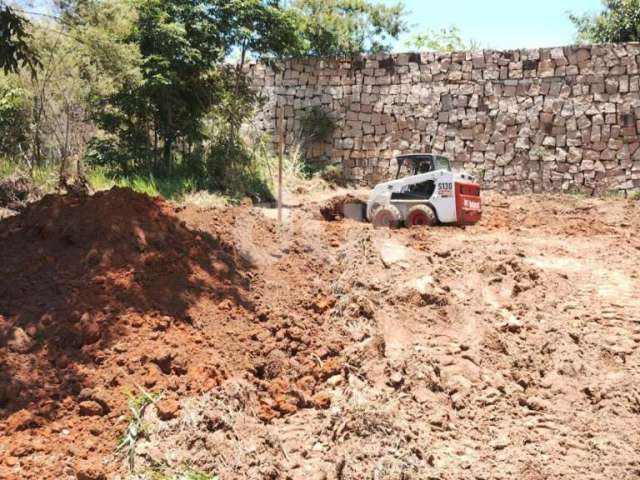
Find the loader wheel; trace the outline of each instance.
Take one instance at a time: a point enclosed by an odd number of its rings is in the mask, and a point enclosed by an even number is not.
[[[373,217],[372,221],[374,228],[389,228],[394,229],[399,227],[401,219],[401,215],[398,209],[394,205],[390,205],[386,207],[380,207],[373,213]]]
[[[437,223],[437,219],[435,214],[431,208],[425,205],[416,205],[410,209],[408,213],[406,218],[405,223],[407,227],[433,226]]]

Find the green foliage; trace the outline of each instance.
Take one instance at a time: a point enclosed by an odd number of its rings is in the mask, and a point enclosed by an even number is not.
[[[391,41],[407,30],[404,7],[400,3],[390,6],[365,0],[293,0],[291,7],[301,20],[299,24],[300,34],[307,44],[301,54],[322,57],[347,57],[362,54],[389,51],[391,47]]]
[[[3,2],[0,2],[0,66],[4,71],[5,74],[17,72],[22,67],[26,67],[34,74],[36,69],[39,65],[39,58],[37,53],[30,44],[31,36],[28,32],[29,21],[27,20]]]
[[[341,166],[337,165],[328,165],[321,169],[319,173],[321,178],[326,181],[330,183],[334,183],[339,182],[342,178],[342,170]]]
[[[95,127],[90,117],[93,101],[111,93],[139,72],[137,48],[124,44],[122,32],[131,28],[130,0],[109,0],[108,2],[88,1],[78,2],[72,16],[68,12],[58,19],[45,18],[33,23],[30,28],[30,43],[41,59],[35,77],[23,68],[18,74],[6,77],[10,85],[24,92],[24,122],[28,127],[21,130],[22,136],[12,135],[13,144],[22,144],[19,155],[14,153],[11,157],[24,170],[31,171],[56,164],[60,178],[83,175],[82,159],[87,141],[95,134]]]
[[[209,175],[209,189],[223,192],[227,195],[238,199],[246,195],[251,197],[256,202],[268,202],[273,200],[272,188],[268,172],[271,166],[270,158],[263,155],[262,151],[250,148],[243,139],[236,135],[219,135],[211,145],[208,157],[209,161],[207,168]]]
[[[95,140],[91,146],[88,158],[92,164],[107,167],[124,176],[136,174],[163,176],[171,175],[178,162],[190,163],[191,169],[208,178],[208,187],[238,190],[247,179],[256,184],[256,177],[247,172],[250,159],[239,136],[240,125],[254,113],[258,99],[245,77],[242,66],[248,56],[255,58],[287,55],[300,51],[301,42],[296,34],[298,17],[290,10],[281,9],[278,2],[266,2],[259,0],[168,0],[144,0],[135,4],[137,15],[128,41],[140,47],[142,81],[125,84],[114,93],[96,102],[94,117],[99,125],[108,135]],[[240,64],[234,67],[225,63],[225,59],[234,51],[240,52]]]
[[[199,178],[182,171],[174,172],[171,176],[157,177],[152,174],[142,175],[119,176],[115,175],[107,169],[100,167],[94,167],[89,170],[88,175],[89,183],[94,190],[102,190],[109,189],[114,186],[126,187],[138,192],[142,193],[155,197],[160,196],[172,200],[180,201],[187,195],[198,191],[201,187]]]
[[[457,27],[451,26],[452,27],[435,30],[428,30],[422,33],[415,33],[405,44],[408,48],[420,51],[451,52],[456,51],[471,50],[479,48],[478,42],[472,41],[465,41]]]
[[[301,118],[302,130],[302,136],[305,141],[316,142],[327,140],[333,133],[336,127],[336,122],[329,113],[325,111],[319,106],[312,106],[305,111]]]
[[[20,155],[28,149],[30,115],[28,94],[24,89],[5,83],[0,78],[0,137],[2,141],[0,144],[0,156],[15,156]]]
[[[142,60],[139,46],[131,41],[131,33],[138,18],[134,0],[118,0],[100,1],[91,0],[75,2],[73,10],[65,9],[61,23],[66,33],[72,36],[72,43],[75,51],[74,62],[78,64],[79,74],[88,87],[85,99],[89,105],[98,103],[105,97],[115,93],[122,88],[136,86],[142,82]]]
[[[39,166],[35,166],[30,169],[25,169],[22,165],[10,160],[0,157],[0,180],[6,178],[14,176],[24,176],[28,177],[45,192],[49,192],[54,190],[57,183],[58,171],[55,164],[49,163]]]
[[[246,79],[244,66],[248,59],[269,59],[305,55],[345,56],[385,50],[406,28],[402,5],[386,6],[365,0],[293,0],[288,6],[277,0],[56,0],[55,16],[40,18],[31,25],[20,20],[20,37],[28,41],[43,62],[36,65],[38,76],[31,76],[21,62],[7,85],[0,83],[0,135],[11,140],[0,145],[0,155],[11,158],[18,168],[32,173],[56,167],[62,180],[75,173],[79,179],[85,176],[84,160],[89,163],[88,173],[94,186],[127,185],[150,194],[179,199],[197,189],[215,190],[234,200],[250,194],[256,201],[270,201],[273,197],[273,152],[265,153],[264,147],[249,143],[240,129],[253,115],[261,100]],[[330,116],[317,107],[309,110],[303,120],[300,145],[329,138],[336,125]],[[235,66],[228,62],[231,54],[239,60]],[[303,161],[294,163],[304,169]]]
[[[206,15],[202,2],[145,0],[137,3],[137,16],[128,40],[140,48],[142,77],[140,82],[127,82],[113,94],[97,102],[94,117],[102,128],[119,140],[111,146],[120,151],[120,158],[139,158],[155,171],[170,170],[174,144],[178,139],[197,140],[199,136],[200,119],[214,103],[217,77],[210,73],[211,66],[220,58],[221,53],[213,41],[216,34],[215,28],[203,19]],[[159,163],[158,141],[162,142],[164,164]],[[129,166],[123,165],[123,170],[127,171]]]
[[[581,43],[617,43],[635,41],[640,41],[640,0],[603,0],[603,9],[599,14],[593,15],[585,14],[581,15],[573,13],[569,15],[577,30],[577,40]]]

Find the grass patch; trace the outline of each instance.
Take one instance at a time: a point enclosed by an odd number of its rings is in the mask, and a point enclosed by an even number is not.
[[[278,168],[278,157],[265,137],[252,141],[243,142],[234,146],[235,162],[222,162],[224,149],[208,163],[186,160],[179,157],[167,173],[153,173],[146,170],[124,171],[113,164],[92,162],[90,156],[85,159],[85,173],[93,191],[107,190],[115,186],[130,188],[137,192],[174,201],[182,201],[195,195],[205,204],[237,205],[246,195],[256,203],[274,203],[277,192]],[[320,181],[332,181],[340,176],[339,168],[333,167],[322,168],[318,165],[307,164],[304,159],[302,146],[294,144],[289,146],[283,160],[283,177],[285,189],[294,190],[302,186],[306,191]],[[28,176],[46,193],[55,192],[58,186],[59,166],[52,163],[41,167],[28,170],[18,162],[0,158],[0,179],[16,174]],[[140,162],[129,161],[134,165]]]
[[[25,176],[31,178],[35,184],[41,187],[46,193],[54,190],[58,181],[58,166],[51,164],[47,164],[29,169],[14,162],[12,162],[4,158],[0,158],[0,180],[14,176]]]
[[[135,448],[138,440],[145,433],[146,427],[143,420],[145,410],[148,406],[153,404],[161,398],[161,394],[151,393],[139,388],[140,394],[127,393],[130,415],[127,417],[122,417],[119,421],[127,421],[127,426],[117,446],[116,451],[123,451],[127,453],[129,460],[130,471],[134,471]]]
[[[613,191],[608,191],[603,193],[600,197],[604,199],[611,200],[615,200],[624,199],[628,196],[627,195],[624,191],[619,191],[611,190]]]
[[[130,188],[136,192],[143,193],[155,197],[161,196],[171,200],[181,200],[187,195],[197,191],[199,182],[196,177],[189,175],[185,175],[178,173],[171,176],[165,176],[159,177],[152,174],[144,175],[140,174],[127,176],[119,176],[110,174],[106,168],[102,167],[93,167],[88,174],[89,182],[94,190],[103,190],[111,188],[115,186]]]

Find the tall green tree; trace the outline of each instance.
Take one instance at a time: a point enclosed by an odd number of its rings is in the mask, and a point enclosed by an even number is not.
[[[290,6],[302,19],[300,35],[307,41],[307,47],[302,53],[306,55],[321,57],[347,57],[360,54],[381,52],[390,50],[392,42],[409,29],[405,20],[405,10],[401,3],[390,6],[365,0],[294,0]]]
[[[300,50],[296,23],[297,17],[274,1],[250,0],[143,0],[136,3],[137,17],[129,41],[139,46],[142,59],[142,81],[135,85],[127,85],[102,101],[96,117],[100,126],[117,137],[137,157],[143,157],[145,152],[153,153],[151,168],[155,170],[167,170],[171,168],[174,149],[178,145],[192,144],[202,139],[204,117],[215,107],[226,101],[231,96],[239,96],[247,91],[244,84],[242,64],[248,56],[256,57],[292,54]],[[234,51],[240,55],[240,63],[235,69],[225,61]],[[232,116],[227,122],[238,128],[243,119]]]
[[[582,43],[616,43],[634,41],[640,41],[640,0],[603,0],[603,8],[601,12],[595,15],[583,14],[570,14],[570,18],[577,29],[577,40]]]

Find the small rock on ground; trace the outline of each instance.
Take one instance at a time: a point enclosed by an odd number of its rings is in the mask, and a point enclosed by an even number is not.
[[[80,402],[79,407],[79,411],[80,415],[85,416],[101,416],[105,413],[102,405],[95,401],[91,400],[88,400]]]
[[[76,480],[106,480],[106,476],[101,467],[96,465],[90,464],[84,464],[79,466],[76,470]]]
[[[180,410],[180,405],[176,400],[170,399],[161,400],[156,403],[156,407],[158,416],[161,420],[169,420],[173,419],[177,417]]]

